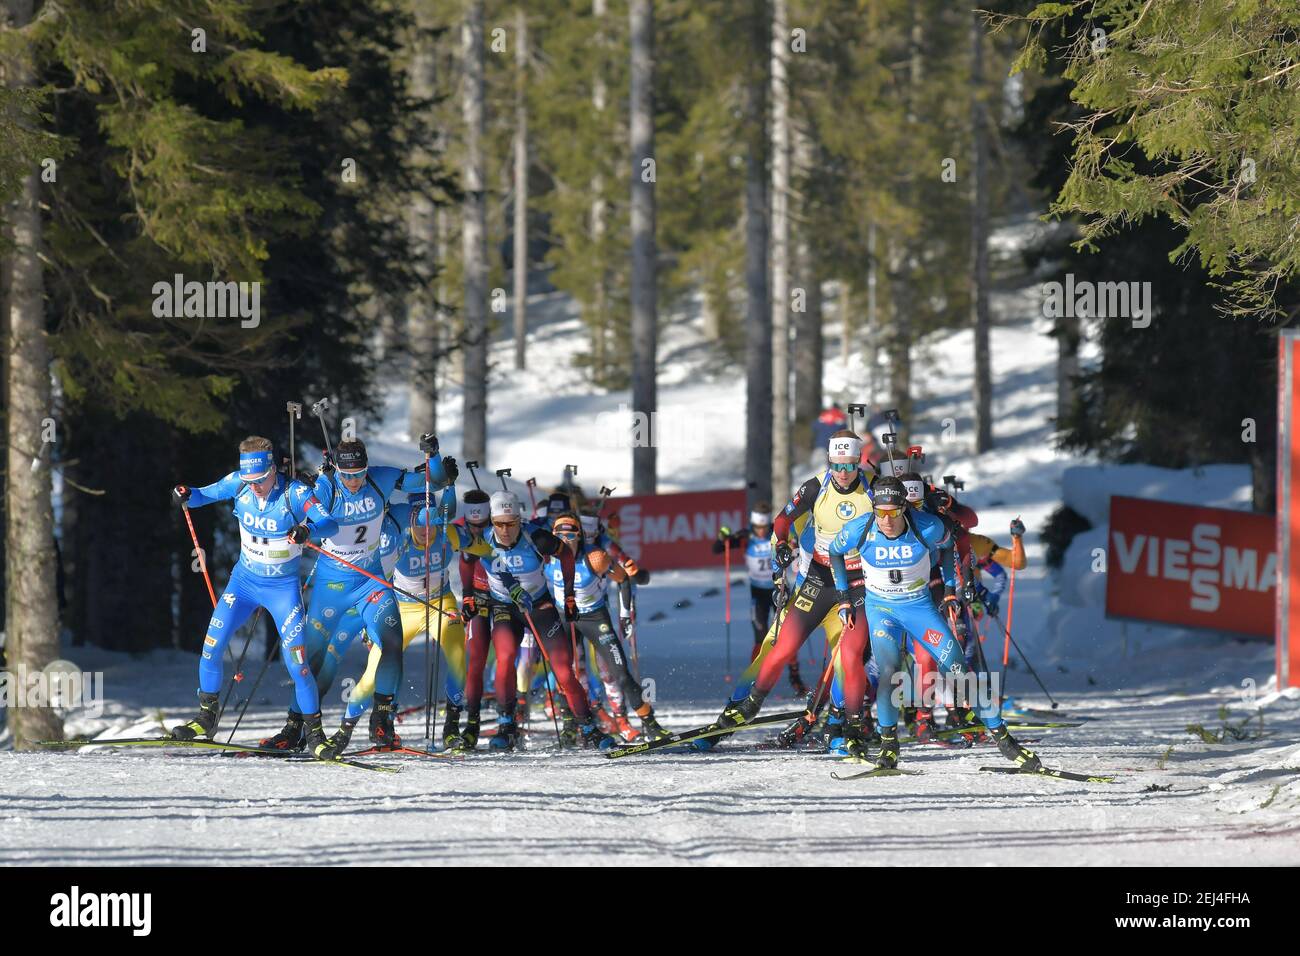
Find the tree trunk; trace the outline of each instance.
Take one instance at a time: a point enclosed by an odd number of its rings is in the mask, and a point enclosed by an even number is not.
[[[632,369],[631,394],[633,410],[651,422],[657,407],[656,380],[657,301],[655,181],[648,162],[654,159],[654,112],[653,105],[654,25],[652,0],[633,0],[629,3],[631,55],[630,137],[633,172],[631,191],[631,307]],[[633,447],[633,495],[654,493],[656,485],[656,449],[653,442]]]
[[[790,426],[790,341],[791,319],[789,233],[790,153],[788,70],[789,58],[786,0],[773,0],[770,43],[771,95],[771,296],[772,318],[772,456],[773,490],[778,497],[785,495],[791,482]]]
[[[976,454],[988,451],[993,448],[989,301],[988,303],[989,265],[987,242],[989,210],[988,185],[988,148],[984,96],[983,51],[984,32],[979,13],[973,12],[971,16],[971,111],[973,160],[972,165],[971,266],[971,319],[974,336],[974,378],[973,393]]]
[[[864,341],[866,345],[865,361],[868,381],[868,391],[867,402],[874,407],[878,401],[879,377],[877,373],[880,362],[880,345],[878,303],[878,285],[877,228],[874,221],[869,221],[867,233],[867,308]]]
[[[468,0],[466,18],[462,26],[463,79],[462,110],[465,132],[464,190],[462,231],[464,280],[463,387],[464,398],[462,447],[464,458],[486,461],[487,443],[488,270],[486,236],[486,174],[482,143],[484,131],[484,17],[482,0]]]
[[[1057,388],[1057,430],[1064,430],[1064,422],[1070,416],[1077,397],[1077,378],[1080,372],[1079,353],[1082,331],[1080,320],[1077,315],[1063,315],[1056,320],[1055,333],[1058,343]]]
[[[795,314],[794,385],[794,429],[792,437],[793,455],[800,461],[805,460],[812,449],[813,426],[822,407],[823,375],[823,302],[820,270],[817,266],[809,236],[812,212],[806,196],[801,199],[795,259],[799,283],[806,293],[805,311]],[[813,165],[812,141],[806,129],[797,125],[793,128],[794,142],[794,174],[804,183]]]
[[[51,477],[52,449],[45,448],[44,422],[52,416],[49,357],[45,327],[43,273],[39,255],[42,236],[38,174],[34,171],[23,178],[21,191],[9,210],[9,277],[7,347],[7,458],[5,494],[6,536],[6,658],[8,669],[21,683],[60,657]],[[16,750],[30,750],[37,740],[62,738],[62,718],[43,700],[28,700],[20,694],[8,714]],[[6,82],[12,89],[32,85],[35,79],[27,66],[13,59],[5,64]],[[8,0],[6,13],[11,26],[20,27],[31,21],[32,0]]]
[[[528,256],[528,234],[527,221],[528,199],[528,125],[525,93],[527,72],[527,24],[524,9],[520,6],[516,11],[516,125],[514,151],[514,250],[513,263],[515,368],[523,371],[526,367],[526,356]]]
[[[435,205],[427,194],[421,191],[411,197],[408,219],[414,254],[417,258],[417,274],[423,286],[408,299],[406,335],[410,353],[408,415],[408,434],[413,439],[422,434],[436,432],[436,376],[438,355],[436,306],[431,302],[431,285],[442,261],[436,257]],[[416,5],[416,31],[408,74],[410,90],[414,97],[431,101],[436,94],[436,64],[434,47],[428,32],[432,27],[420,14],[427,8]],[[426,161],[434,159],[421,147],[420,152]]]
[[[772,500],[772,445],[771,422],[772,394],[772,312],[768,295],[768,238],[766,155],[767,140],[765,127],[766,97],[766,71],[752,67],[745,91],[745,120],[748,144],[746,164],[745,216],[746,260],[745,275],[747,295],[746,316],[747,429],[745,474],[751,503]],[[754,44],[755,52],[766,50],[768,37],[761,0],[751,0],[756,22]]]
[[[604,252],[604,240],[607,214],[604,194],[605,182],[603,175],[598,170],[591,180],[591,196],[590,225],[593,244],[601,263],[594,290],[593,321],[589,324],[593,345],[592,380],[598,383],[604,380],[605,373],[607,331],[609,327],[608,304],[608,282]],[[595,66],[592,82],[592,105],[599,122],[603,118],[607,103],[606,94],[603,28],[607,9],[606,0],[593,0],[592,13],[594,24],[592,46],[597,52],[592,58]]]

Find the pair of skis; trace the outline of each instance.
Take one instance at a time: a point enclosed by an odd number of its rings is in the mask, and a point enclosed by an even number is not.
[[[678,732],[656,740],[612,748],[604,755],[610,760],[659,750],[667,747],[688,744],[698,740],[750,730],[766,728],[778,724],[786,724],[805,715],[805,710],[780,713],[758,718],[747,723],[733,726],[719,726],[714,723],[690,730]]]
[[[1004,774],[1043,776],[1063,780],[1097,784],[1107,784],[1114,783],[1116,778],[1108,775],[1092,775],[1045,767],[1034,770],[1027,770],[1021,767],[1000,766],[996,767],[980,767],[979,771]],[[861,772],[844,775],[832,771],[830,775],[833,779],[844,781],[875,777],[902,775],[920,775],[922,771],[873,767]],[[869,759],[850,757],[840,761],[846,763],[871,763]]]
[[[47,749],[74,749],[87,746],[122,747],[151,747],[202,749],[214,750],[234,755],[252,755],[284,759],[294,762],[349,767],[371,771],[389,773],[399,772],[394,768],[383,767],[356,761],[347,758],[323,759],[302,753],[200,739],[189,740],[166,737],[139,737],[133,738],[99,739],[82,739],[59,741],[40,741],[37,745]]]

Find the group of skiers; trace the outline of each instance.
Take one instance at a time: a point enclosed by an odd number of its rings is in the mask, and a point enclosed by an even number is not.
[[[171,733],[180,739],[209,738],[217,726],[224,653],[231,636],[260,606],[279,631],[282,658],[296,689],[284,728],[261,745],[278,750],[305,749],[320,760],[342,756],[361,717],[370,709],[369,739],[380,750],[402,746],[394,725],[406,646],[426,633],[447,660],[444,748],[471,751],[479,740],[487,661],[494,654],[497,721],[488,746],[503,751],[518,746],[529,693],[539,679],[562,727],[561,742],[605,749],[635,740],[662,741],[670,735],[658,722],[625,653],[624,639],[635,641],[635,584],[649,580],[603,523],[600,504],[585,502],[576,487],[561,487],[527,517],[517,496],[504,488],[489,495],[477,485],[457,500],[458,464],[428,434],[419,439],[424,461],[408,468],[370,465],[363,441],[349,438],[326,452],[319,475],[300,478],[277,469],[270,440],[252,436],[240,444],[239,470],[206,487],[175,486],[174,495],[184,509],[230,500],[241,534],[241,555],[211,617],[199,664],[199,712]],[[893,691],[909,651],[914,676],[962,678],[971,667],[987,673],[975,635],[978,617],[996,612],[1007,566],[1024,567],[1023,525],[1014,521],[1010,550],[968,530],[978,521],[973,511],[920,475],[921,449],[872,464],[857,433],[845,427],[830,434],[826,471],[805,481],[775,517],[765,502],[754,507],[747,530],[720,529],[714,550],[743,552],[750,585],[754,645],[752,659],[713,727],[735,729],[754,719],[785,670],[799,695],[808,693],[797,668],[799,649],[816,629],[824,629],[830,662],[802,719],[781,735],[792,746],[817,722],[830,750],[862,760],[876,743],[875,765],[890,770],[899,760],[899,707]],[[949,690],[946,720],[969,738],[989,734],[1003,755],[1028,771],[1042,765],[1006,731],[996,698],[971,703]],[[351,642],[363,633],[370,646],[366,670],[353,688],[338,730],[326,735],[320,705]],[[919,741],[929,739],[933,706],[907,707]],[[299,567],[304,547],[318,552],[305,608]],[[460,603],[449,585],[453,564],[460,578]],[[693,741],[697,748],[711,749],[725,734]]]

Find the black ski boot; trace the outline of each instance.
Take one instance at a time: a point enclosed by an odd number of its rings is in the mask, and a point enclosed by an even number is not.
[[[489,740],[489,751],[501,752],[510,751],[516,749],[519,737],[517,725],[513,719],[499,716],[496,733]]]
[[[880,750],[874,761],[877,768],[882,769],[896,769],[899,758],[900,749],[896,726],[894,727],[882,727],[880,731]]]
[[[593,715],[583,724],[581,730],[583,746],[589,748],[593,747],[603,750],[608,750],[617,745],[619,740],[601,728],[600,724]]]
[[[1043,765],[1036,754],[1019,744],[1010,734],[1005,725],[1001,725],[990,732],[1002,755],[1016,764],[1020,769],[1030,772],[1041,770]]]
[[[869,740],[867,728],[861,715],[846,715],[843,725],[843,748],[848,756],[864,759],[868,758]]]
[[[305,748],[304,725],[304,716],[291,708],[287,714],[285,724],[281,731],[271,737],[263,739],[259,742],[259,746],[263,748],[286,751],[301,751]]]
[[[471,751],[475,749],[480,732],[480,716],[478,711],[469,711],[464,729],[454,741],[448,741],[444,744],[449,749]]]
[[[639,717],[643,730],[644,736],[651,742],[671,736],[670,732],[660,724],[652,711],[647,714]]]
[[[338,760],[338,752],[324,733],[321,712],[309,715],[304,715],[305,746],[308,753],[320,760]]]
[[[761,708],[766,695],[759,692],[755,689],[751,689],[749,696],[738,702],[729,702],[716,722],[719,727],[741,726],[753,720]]]
[[[334,734],[329,737],[329,743],[335,754],[340,757],[345,751],[350,741],[351,736],[360,717],[350,718],[345,716],[341,722],[340,727]]]
[[[170,735],[173,739],[184,740],[190,740],[203,738],[210,739],[213,731],[217,725],[219,696],[215,694],[210,694],[198,691],[199,709],[195,717],[185,724],[179,725],[171,729]]]
[[[444,724],[442,730],[442,740],[444,749],[452,749],[454,745],[450,742],[454,740],[458,742],[461,738],[459,723],[461,709],[447,701]]]
[[[400,737],[395,733],[394,718],[395,709],[393,696],[376,693],[373,699],[373,709],[370,716],[369,727],[369,740],[376,748],[384,750],[396,750],[402,746]]]
[[[560,727],[560,733],[559,737],[561,745],[565,747],[577,747],[580,739],[580,731],[576,717],[571,713],[565,712]]]

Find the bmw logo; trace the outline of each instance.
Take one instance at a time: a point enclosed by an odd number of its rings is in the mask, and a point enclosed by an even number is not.
[[[848,520],[856,516],[856,507],[851,501],[844,501],[837,505],[836,511],[839,517]]]

